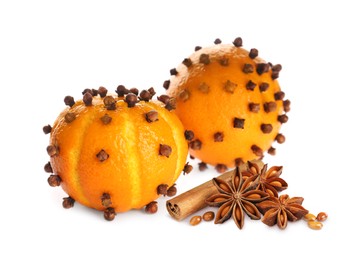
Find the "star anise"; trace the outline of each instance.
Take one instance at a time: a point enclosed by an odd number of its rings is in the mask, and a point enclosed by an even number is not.
[[[264,200],[270,196],[268,194],[260,190],[256,190],[254,185],[247,185],[248,183],[244,181],[243,176],[237,167],[233,174],[230,183],[217,178],[213,178],[213,184],[217,187],[218,193],[211,196],[205,201],[209,206],[219,207],[215,219],[215,224],[220,224],[228,220],[232,216],[239,229],[242,229],[244,222],[244,217],[246,213],[251,219],[257,220],[261,218],[261,215],[255,204]]]
[[[308,214],[308,210],[307,210],[301,205],[304,199],[301,197],[293,197],[291,198],[286,194],[279,196],[279,198],[274,197],[270,197],[269,199],[256,204],[257,207],[262,214],[264,214],[262,222],[269,226],[273,226],[273,225],[277,224],[280,229],[285,229],[287,225],[288,221],[296,221],[300,219],[307,214]]]
[[[249,183],[257,182],[256,189],[263,191],[274,197],[278,197],[278,192],[282,191],[288,187],[288,185],[283,179],[279,177],[281,175],[283,168],[282,166],[274,166],[269,169],[267,164],[264,165],[261,170],[258,165],[252,162],[248,161],[248,165],[247,170],[243,171],[242,175],[245,181]]]

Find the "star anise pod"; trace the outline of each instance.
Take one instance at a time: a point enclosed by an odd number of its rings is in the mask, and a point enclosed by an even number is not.
[[[215,219],[215,224],[220,224],[228,220],[232,216],[239,229],[242,229],[244,222],[244,217],[246,213],[251,219],[257,220],[261,218],[261,214],[254,204],[260,202],[269,197],[269,195],[263,191],[254,189],[254,185],[246,185],[242,175],[237,167],[232,176],[231,182],[227,182],[223,180],[216,178],[212,180],[218,191],[218,193],[211,196],[205,201],[209,206],[219,207]]]
[[[262,222],[269,226],[273,226],[273,225],[277,224],[280,229],[285,229],[288,221],[296,221],[300,219],[307,214],[308,214],[308,210],[307,210],[301,205],[304,199],[301,197],[293,197],[291,198],[286,194],[279,196],[279,198],[271,197],[267,200],[261,202],[256,205],[260,212],[264,215],[262,219]]]
[[[257,164],[248,161],[248,165],[247,170],[243,171],[242,175],[245,181],[249,183],[257,183],[256,189],[261,190],[265,192],[274,197],[278,197],[278,192],[282,191],[288,187],[288,185],[283,179],[279,177],[281,175],[283,168],[282,166],[274,166],[269,169],[267,164],[264,165],[261,170]]]

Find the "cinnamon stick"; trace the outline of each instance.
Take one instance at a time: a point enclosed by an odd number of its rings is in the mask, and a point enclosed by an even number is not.
[[[194,213],[206,207],[207,205],[205,201],[208,197],[216,193],[216,188],[213,184],[212,179],[206,182],[167,201],[166,202],[166,206],[169,213],[173,218],[179,221],[184,219]],[[232,175],[235,169],[223,173],[216,178],[226,181],[230,181]],[[256,163],[261,169],[263,166],[263,162],[259,160],[253,160],[252,162]],[[247,169],[247,162],[239,167],[239,170],[242,171]]]

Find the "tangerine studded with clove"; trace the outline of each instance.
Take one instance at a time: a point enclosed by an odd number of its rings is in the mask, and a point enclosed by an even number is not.
[[[171,78],[165,82],[164,86],[169,96],[175,100],[176,109],[175,111],[186,129],[193,131],[194,135],[189,146],[190,154],[204,162],[215,166],[219,169],[236,166],[236,162],[244,162],[254,159],[259,159],[263,157],[265,152],[275,154],[274,142],[283,143],[285,138],[280,132],[281,126],[289,120],[286,114],[290,109],[290,101],[285,98],[285,94],[281,89],[277,79],[282,68],[280,64],[274,65],[258,57],[258,49],[244,50],[242,38],[238,37],[229,44],[223,44],[220,39],[212,46],[203,48],[199,47],[195,48],[195,52],[174,69]]]
[[[60,185],[69,196],[63,203],[63,207],[70,208],[75,201],[84,205],[104,212],[105,219],[112,220],[118,212],[123,212],[133,209],[139,209],[147,205],[151,205],[159,197],[158,186],[164,184],[175,189],[174,184],[177,179],[184,169],[188,153],[188,144],[184,134],[184,128],[177,116],[166,108],[166,104],[151,99],[155,93],[152,88],[146,91],[142,91],[143,97],[137,97],[138,91],[130,91],[123,86],[119,86],[116,91],[117,95],[108,94],[108,90],[103,87],[96,91],[84,91],[83,99],[76,101],[70,96],[65,97],[65,103],[68,107],[59,115],[52,127],[48,125],[43,129],[45,134],[50,134],[50,143],[46,151],[51,158],[44,168],[46,172],[51,174],[48,180],[49,185],[55,187]]]

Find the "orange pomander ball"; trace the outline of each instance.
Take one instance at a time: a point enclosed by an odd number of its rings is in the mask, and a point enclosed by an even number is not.
[[[75,102],[72,97],[68,96],[64,100],[68,107],[58,116],[52,128],[49,124],[42,129],[46,133],[50,133],[50,145],[46,148],[51,161],[45,165],[46,172],[52,173],[48,180],[51,186],[61,186],[70,197],[64,199],[63,206],[67,208],[72,206],[74,201],[95,209],[105,211],[105,219],[112,220],[116,213],[141,208],[147,205],[154,205],[153,201],[171,187],[175,188],[174,183],[183,171],[188,153],[188,144],[184,136],[184,128],[177,116],[162,102],[150,100],[155,93],[152,89],[141,91],[138,98],[136,89],[128,90],[120,85],[117,90],[118,96],[108,95],[105,88],[84,91],[83,100]],[[149,211],[153,213],[156,209],[152,207]]]
[[[285,94],[281,89],[277,80],[282,65],[273,65],[259,58],[257,49],[246,50],[242,48],[242,38],[234,39],[233,44],[222,44],[219,39],[215,40],[215,45],[203,48],[197,46],[194,53],[183,61],[177,68],[171,69],[171,79],[164,83],[168,95],[176,100],[176,113],[182,122],[185,128],[191,131],[189,146],[191,155],[209,164],[214,165],[219,172],[223,172],[228,168],[253,159],[261,159],[266,151],[271,154],[275,154],[275,148],[271,147],[273,142],[283,143],[285,138],[280,132],[281,124],[287,122],[288,118],[286,114],[290,108],[290,100],[284,100]]]

